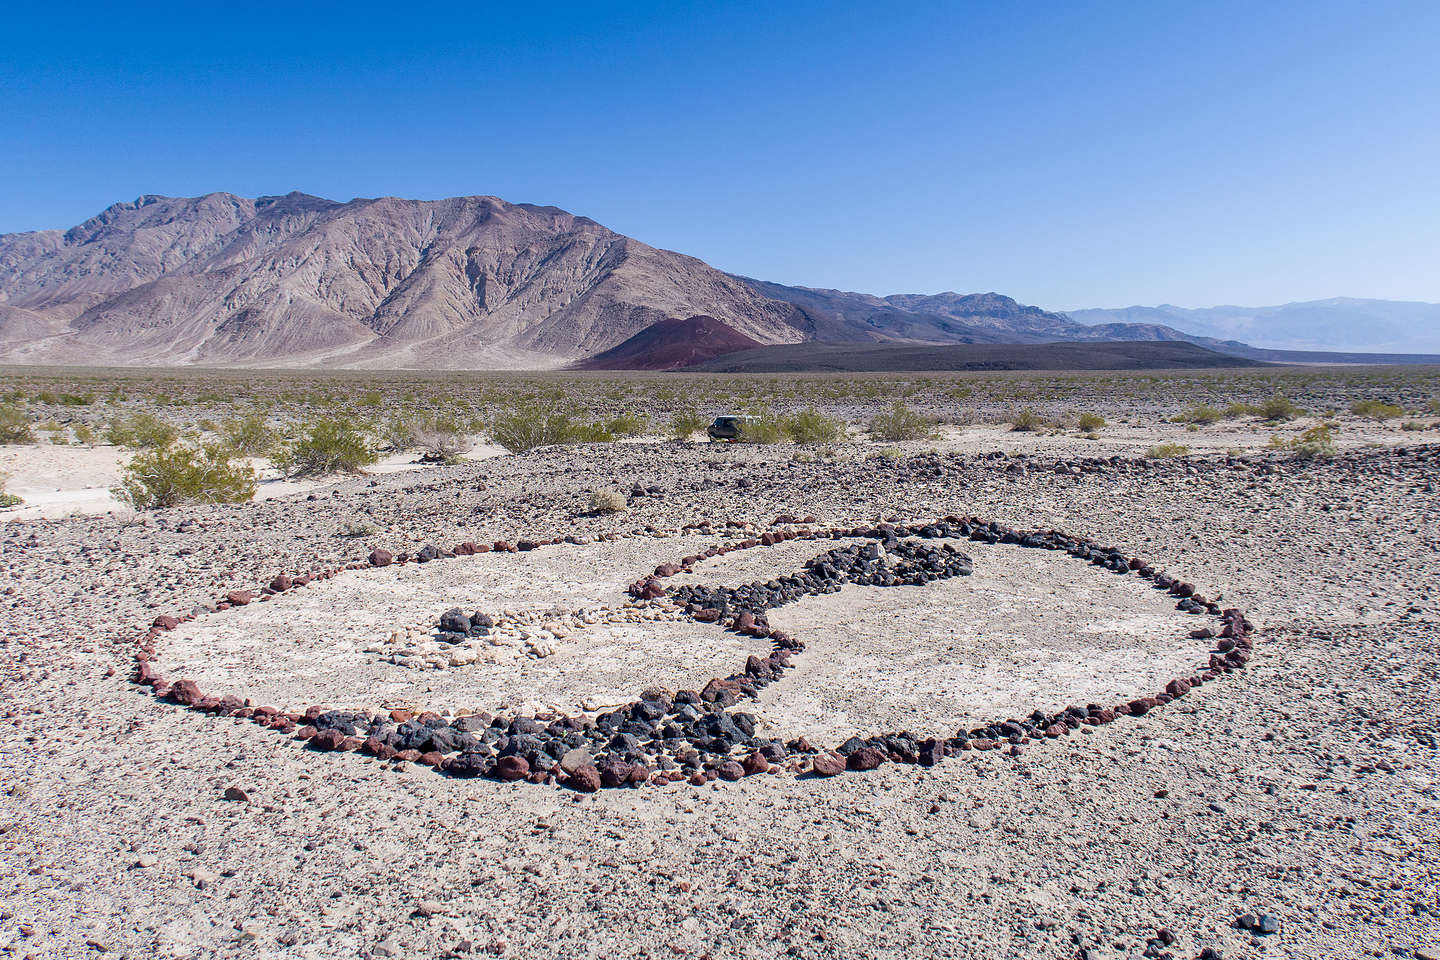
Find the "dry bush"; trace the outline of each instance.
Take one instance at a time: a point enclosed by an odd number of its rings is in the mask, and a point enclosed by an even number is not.
[[[1404,410],[1400,406],[1388,404],[1375,400],[1359,400],[1352,403],[1349,409],[1352,414],[1365,418],[1380,421],[1397,418],[1404,415]]]
[[[1278,422],[1293,420],[1305,415],[1306,411],[1296,405],[1287,397],[1277,392],[1261,404],[1259,408],[1259,415],[1267,421]]]
[[[1025,432],[1031,432],[1040,430],[1045,426],[1045,422],[1033,409],[1026,407],[1011,416],[1009,421],[1012,431]]]
[[[1094,433],[1106,426],[1106,422],[1104,418],[1098,414],[1086,412],[1080,415],[1078,419],[1078,429],[1085,433]]]
[[[1152,447],[1147,450],[1145,456],[1152,459],[1164,459],[1188,456],[1191,452],[1187,446],[1172,442],[1167,442]]]
[[[872,418],[868,426],[872,438],[879,441],[892,442],[926,439],[933,435],[933,425],[930,419],[910,408],[900,400],[895,400],[888,411]]]
[[[1202,426],[1216,423],[1223,418],[1224,413],[1216,407],[1204,404],[1195,404],[1171,418],[1171,422],[1198,425]]]
[[[596,490],[591,492],[590,501],[590,508],[592,512],[599,514],[609,514],[623,512],[628,509],[628,503],[626,497],[617,491],[603,490]]]
[[[1320,425],[1306,430],[1298,436],[1287,440],[1275,435],[1270,436],[1269,446],[1273,449],[1289,451],[1300,459],[1325,459],[1334,455],[1337,449],[1331,428],[1327,425]]]

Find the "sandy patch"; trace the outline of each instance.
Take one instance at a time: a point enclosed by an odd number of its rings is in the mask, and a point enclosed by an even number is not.
[[[56,518],[129,509],[114,498],[109,489],[117,485],[134,452],[111,446],[79,447],[65,445],[29,444],[0,446],[0,474],[5,477],[5,490],[23,498],[24,504],[0,511],[0,520]],[[344,476],[310,480],[285,479],[267,458],[246,458],[259,477],[255,499],[259,500],[309,493],[351,478]],[[377,475],[427,469],[435,465],[418,463],[418,453],[408,452],[387,456],[365,472]],[[492,444],[477,444],[461,459],[480,460],[507,454],[505,448]]]

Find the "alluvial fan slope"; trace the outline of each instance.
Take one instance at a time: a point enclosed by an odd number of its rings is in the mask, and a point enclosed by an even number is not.
[[[0,235],[0,359],[30,362],[115,362],[473,368],[546,367],[608,349],[662,319],[706,313],[762,344],[802,340],[800,312],[691,257],[654,248],[562,210],[479,196],[420,202],[390,197],[340,203],[300,194],[252,199],[218,193],[190,199],[147,196],[111,208],[71,230]]]

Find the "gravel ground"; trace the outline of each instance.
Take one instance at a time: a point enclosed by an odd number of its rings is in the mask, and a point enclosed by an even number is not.
[[[1437,715],[1440,448],[1351,451],[1314,464],[1276,458],[1084,461],[952,454],[862,459],[859,449],[809,464],[763,448],[619,444],[554,450],[413,474],[353,480],[325,492],[230,507],[181,509],[144,517],[11,522],[0,529],[5,674],[0,680],[0,955],[44,957],[690,956],[905,957],[1201,957],[1421,957],[1440,948]],[[953,513],[1088,536],[1121,546],[1246,609],[1261,631],[1251,665],[1160,710],[1010,755],[972,752],[929,769],[895,764],[829,779],[759,776],[700,788],[684,784],[581,795],[553,787],[451,779],[414,764],[397,770],[356,754],[312,752],[276,732],[159,703],[128,684],[129,640],[159,613],[181,611],[285,572],[362,559],[373,549],[550,535],[642,534],[575,550],[577,584],[609,582],[608,571],[695,538],[645,539],[699,520],[770,522],[780,513],[813,514],[823,522]],[[1114,650],[1127,631],[1141,650],[1171,656],[1187,622],[1134,583],[1054,557],[1023,557],[1059,570],[1026,569],[977,544],[975,576],[924,588],[850,589],[774,613],[805,620],[814,685],[798,670],[763,695],[831,691],[807,709],[819,725],[842,698],[852,719],[883,724],[915,697],[972,701],[999,683],[1080,696],[1102,671],[1074,670],[1076,649]],[[836,671],[842,653],[863,664],[873,618],[906,654],[903,671]],[[617,516],[587,516],[590,488],[657,487]],[[1244,914],[1273,917],[1279,932],[1255,935],[1235,925]],[[1118,627],[1087,634],[1082,626],[1101,607]],[[356,520],[376,525],[368,540],[341,535]]]

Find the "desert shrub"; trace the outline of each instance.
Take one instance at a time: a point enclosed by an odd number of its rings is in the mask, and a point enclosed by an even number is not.
[[[1427,407],[1430,413],[1440,415],[1440,398],[1432,398],[1427,402]]]
[[[845,423],[838,419],[825,416],[812,406],[789,417],[786,425],[791,438],[796,444],[809,444],[832,443],[844,438],[846,431]]]
[[[1171,422],[1199,425],[1208,425],[1218,422],[1224,415],[1222,411],[1216,407],[1204,404],[1195,404],[1171,418]]]
[[[11,444],[29,443],[34,442],[34,433],[29,417],[17,404],[3,402],[0,406],[0,443]]]
[[[266,417],[262,413],[250,416],[225,420],[219,429],[223,441],[237,453],[243,456],[264,457],[273,452],[278,439],[275,431],[269,427]]]
[[[1270,437],[1269,445],[1272,449],[1285,450],[1302,459],[1328,458],[1335,454],[1336,450],[1332,429],[1327,425],[1320,425],[1308,429],[1296,437],[1284,439],[1275,434]]]
[[[705,429],[707,425],[705,420],[692,410],[685,410],[675,414],[670,423],[672,436],[681,440],[687,440],[695,434]]]
[[[1261,413],[1258,407],[1238,402],[1231,402],[1223,409],[1222,414],[1225,419],[1238,419],[1250,416],[1257,416]]]
[[[1287,397],[1277,392],[1262,403],[1258,409],[1260,416],[1267,421],[1278,422],[1292,420],[1304,415],[1305,411],[1297,406]]]
[[[786,442],[789,438],[788,424],[783,417],[766,412],[753,415],[753,419],[742,421],[738,442],[762,444],[776,444]]]
[[[78,423],[72,428],[73,442],[76,445],[80,445],[91,447],[95,446],[99,441],[99,436],[93,427],[85,423]]]
[[[629,508],[626,497],[617,491],[607,490],[596,490],[591,492],[590,501],[590,508],[592,512],[599,514],[611,514],[625,511]]]
[[[64,393],[55,398],[53,402],[61,406],[87,406],[92,404],[95,398],[93,394],[72,394]]]
[[[1406,421],[1401,424],[1401,430],[1409,432],[1422,431],[1426,429],[1426,425],[1419,421]]]
[[[604,424],[604,431],[616,437],[636,437],[643,436],[650,431],[651,425],[647,416],[633,412],[624,412],[611,419]]]
[[[1024,432],[1039,431],[1044,425],[1044,421],[1033,409],[1026,407],[1011,416],[1010,423],[1012,431]]]
[[[1191,451],[1186,445],[1171,442],[1167,442],[1152,447],[1147,450],[1145,456],[1152,459],[1164,459],[1188,456]]]
[[[1404,410],[1399,406],[1388,404],[1375,400],[1359,400],[1352,403],[1349,408],[1351,413],[1357,416],[1378,421],[1397,418],[1404,415]]]
[[[7,478],[4,474],[0,474],[0,508],[11,507],[23,503],[23,499],[17,495],[6,492],[5,485]]]
[[[362,434],[347,422],[333,419],[320,419],[303,428],[300,436],[284,445],[275,456],[275,464],[286,474],[292,476],[322,476],[339,472],[362,473],[364,467],[375,463],[380,457]]]
[[[431,462],[456,463],[461,456],[472,448],[473,444],[466,424],[443,416],[437,416],[426,419],[418,433],[418,445],[423,450],[422,459]]]
[[[234,452],[221,443],[211,443],[203,445],[174,444],[141,452],[132,459],[123,474],[121,484],[111,490],[117,499],[136,509],[159,509],[190,503],[244,502],[253,498],[256,486],[255,472],[249,466],[234,462]]]
[[[1098,414],[1086,412],[1080,415],[1078,419],[1078,427],[1080,431],[1087,433],[1094,433],[1105,426],[1106,422],[1104,418]]]
[[[138,413],[126,418],[116,418],[107,425],[104,432],[105,439],[116,446],[140,450],[164,448],[174,443],[180,434],[178,428],[148,413]]]
[[[340,531],[340,535],[351,538],[364,538],[376,535],[379,531],[378,525],[371,521],[365,520],[353,520],[345,522]]]
[[[888,411],[877,415],[870,420],[868,427],[873,439],[888,442],[895,442],[924,439],[932,435],[933,431],[931,420],[910,408],[900,400],[895,400]]]
[[[903,452],[900,448],[887,446],[882,448],[874,453],[869,455],[866,459],[878,459],[888,461],[898,461],[904,456]]]
[[[396,414],[379,421],[373,428],[381,446],[385,449],[398,453],[420,446],[423,423],[418,417],[405,414]]]
[[[540,446],[582,442],[607,442],[615,439],[604,424],[596,423],[585,424],[553,409],[530,405],[509,408],[498,415],[490,424],[490,432],[495,442],[513,452],[523,452]]]

